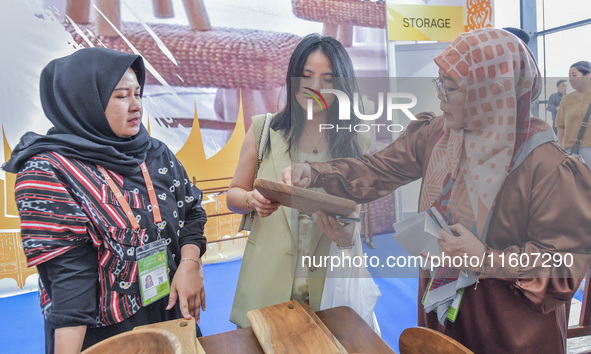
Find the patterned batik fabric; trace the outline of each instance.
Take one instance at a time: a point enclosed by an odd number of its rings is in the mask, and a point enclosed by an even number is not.
[[[21,234],[24,251],[30,266],[38,265],[85,243],[91,243],[97,249],[99,293],[97,297],[97,325],[102,326],[121,322],[136,313],[142,306],[139,289],[135,253],[136,248],[161,238],[167,239],[169,279],[172,280],[180,259],[180,248],[185,244],[196,244],[205,252],[205,238],[202,231],[207,217],[201,206],[202,193],[189,180],[184,168],[168,149],[164,154],[148,163],[148,167],[157,195],[163,221],[155,225],[145,183],[141,173],[127,177],[109,171],[112,178],[124,195],[140,225],[140,232],[134,232],[128,219],[96,166],[52,152],[36,155],[27,161],[18,174],[15,187],[15,196],[21,220]],[[51,310],[51,300],[41,283],[42,308]]]

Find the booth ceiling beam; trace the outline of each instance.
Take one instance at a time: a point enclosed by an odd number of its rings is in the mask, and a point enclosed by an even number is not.
[[[573,29],[579,27],[591,24],[591,18],[567,24],[549,29],[538,32],[535,34],[538,36],[546,35],[558,32],[565,30]]]

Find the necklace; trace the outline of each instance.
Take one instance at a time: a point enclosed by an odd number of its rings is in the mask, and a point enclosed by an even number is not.
[[[315,154],[319,153],[318,152],[318,150],[317,146],[320,142],[323,137],[323,134],[321,133],[319,138],[315,145],[315,143],[313,141],[308,134],[304,128],[303,131],[305,134],[307,138],[313,146],[314,147],[313,152]]]

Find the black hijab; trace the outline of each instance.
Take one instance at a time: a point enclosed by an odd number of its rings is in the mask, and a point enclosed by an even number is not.
[[[31,132],[27,132],[13,151],[11,158],[3,167],[4,171],[16,173],[25,161],[36,154],[48,151],[56,152],[64,156],[99,165],[125,176],[140,173],[139,165],[144,161],[149,161],[163,153],[166,147],[163,143],[149,136],[144,126],[140,124],[140,132],[131,138],[118,138],[110,127],[105,114],[105,110],[113,91],[129,67],[136,73],[142,95],[145,78],[145,70],[142,58],[138,55],[128,54],[105,48],[82,48],[68,56],[53,60],[42,70],[40,82],[41,103],[46,116],[54,125],[44,136]]]

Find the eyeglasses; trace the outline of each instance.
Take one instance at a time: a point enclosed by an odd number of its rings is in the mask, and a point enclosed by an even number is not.
[[[450,90],[445,88],[443,82],[440,78],[436,78],[432,79],[432,83],[433,82],[438,93],[438,94],[442,94],[446,103],[449,103],[449,96],[456,93],[461,92],[461,90],[459,89],[455,89],[455,88]]]

